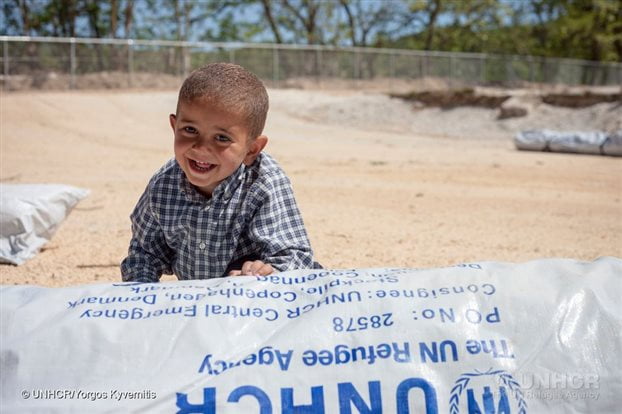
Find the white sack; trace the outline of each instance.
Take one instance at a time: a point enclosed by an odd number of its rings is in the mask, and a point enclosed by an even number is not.
[[[618,156],[622,156],[622,130],[618,130],[608,135],[607,139],[603,145],[603,152],[607,155]]]
[[[589,154],[622,155],[617,152],[618,148],[615,144],[616,134],[609,135],[601,131],[570,131],[566,132],[543,129],[541,130],[529,130],[521,131],[515,135],[514,140],[515,145],[518,149],[525,150],[579,153]]]
[[[601,154],[601,147],[607,138],[607,134],[601,131],[577,131],[573,132],[558,132],[555,138],[549,142],[549,147],[552,152],[567,152],[591,154]]]
[[[78,188],[66,185],[48,184],[26,184],[22,185],[0,184],[0,262],[9,263],[18,265],[35,256],[39,250],[53,235],[74,206],[89,194],[88,190]]]
[[[30,286],[5,286],[0,289],[2,412],[31,412],[262,413],[476,413],[618,413],[621,405],[621,259],[603,258],[590,263],[561,259],[540,260],[517,265],[491,262],[428,270],[392,269],[325,271],[299,270],[266,277],[239,277],[154,284],[99,284],[55,289]]]
[[[548,149],[548,144],[553,137],[554,131],[546,130],[525,130],[517,133],[514,138],[514,142],[517,148],[523,150],[543,151]]]

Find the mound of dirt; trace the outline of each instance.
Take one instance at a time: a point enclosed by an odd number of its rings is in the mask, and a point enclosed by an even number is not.
[[[582,94],[560,93],[555,93],[547,94],[542,96],[542,101],[550,105],[573,108],[583,108],[601,103],[618,102],[622,105],[622,93],[608,94],[593,93],[589,91],[587,91]]]
[[[503,97],[503,106],[509,108],[520,108],[520,113],[509,116],[502,116],[502,107],[492,108],[481,106],[459,106],[447,108],[436,106],[429,107],[377,92],[349,91],[331,92],[307,91],[303,94],[294,90],[275,89],[270,91],[272,109],[286,113],[293,117],[319,125],[329,125],[355,128],[370,131],[384,131],[440,137],[474,140],[509,140],[520,131],[530,129],[551,129],[565,131],[589,131],[598,130],[611,132],[622,129],[622,106],[615,103],[602,103],[584,108],[568,108],[549,105],[542,102],[539,90],[487,90],[475,93],[490,98]]]
[[[464,106],[479,107],[491,109],[499,108],[503,105],[505,101],[511,98],[512,94],[490,94],[470,88],[451,90],[434,90],[416,91],[405,93],[392,93],[390,96],[412,102],[416,102],[428,107],[438,107],[444,109],[450,109]],[[622,92],[614,93],[600,93],[589,91],[585,91],[581,93],[572,92],[546,93],[539,95],[540,101],[549,105],[570,108],[584,108],[602,103],[618,103],[622,104]]]
[[[413,92],[401,94],[391,94],[392,97],[399,98],[409,101],[415,101],[423,103],[425,106],[438,107],[445,109],[449,109],[464,106],[482,107],[492,109],[500,107],[503,102],[510,98],[510,95],[496,96],[477,94],[474,89],[468,88],[459,90]]]

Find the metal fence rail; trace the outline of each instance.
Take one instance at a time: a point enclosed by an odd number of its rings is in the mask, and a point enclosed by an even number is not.
[[[161,41],[122,39],[27,37],[0,36],[2,47],[2,89],[43,88],[70,88],[174,86],[190,71],[208,62],[227,61],[241,64],[255,73],[272,86],[282,86],[295,79],[302,79],[320,84],[331,80],[354,81],[391,81],[437,78],[463,85],[488,85],[515,86],[527,83],[541,84],[592,85],[622,85],[622,64],[536,57],[369,48],[342,48],[314,45]]]

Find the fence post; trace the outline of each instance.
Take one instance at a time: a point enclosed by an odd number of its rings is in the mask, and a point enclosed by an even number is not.
[[[273,77],[274,87],[277,87],[279,83],[279,56],[278,49],[275,44],[273,48],[273,69],[272,73]]]
[[[480,73],[479,82],[480,80],[480,85],[485,85],[486,83],[486,60],[487,56],[483,55],[480,59],[479,69]]]
[[[514,56],[511,56],[508,60],[507,65],[507,69],[508,83],[510,87],[514,87],[516,80],[515,66],[514,65],[515,60]]]
[[[316,74],[317,84],[320,89],[321,89],[322,74],[322,60],[321,49],[318,47],[316,50]]]
[[[229,51],[229,63],[235,64],[235,49],[233,48],[232,47]]]
[[[76,85],[75,73],[76,71],[76,49],[75,47],[76,43],[76,39],[71,37],[70,42],[70,89],[75,89]]]
[[[182,49],[182,75],[184,79],[188,74],[192,65],[191,64],[191,47],[183,44]]]
[[[7,40],[6,40],[2,43],[4,43],[3,56],[3,69],[5,80],[5,86],[8,81],[9,71],[9,55],[8,50],[9,44]]]
[[[455,60],[453,55],[450,55],[449,62],[449,68],[450,88],[454,89],[456,83],[455,74]]]
[[[133,41],[132,39],[128,39],[127,43],[128,53],[128,81],[129,87],[133,87],[133,73],[134,69],[133,54]]]
[[[509,57],[505,56],[504,57],[504,64],[505,74],[504,76],[505,80],[504,85],[505,87],[509,87],[511,83],[510,81],[510,77],[511,67],[510,68],[511,61]]]
[[[393,52],[389,52],[389,66],[390,64],[389,71],[389,89],[392,90],[394,81],[397,81],[393,78],[395,78],[395,55]]]

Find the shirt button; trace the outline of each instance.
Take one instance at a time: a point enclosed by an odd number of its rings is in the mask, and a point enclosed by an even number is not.
[[[205,242],[200,242],[199,247],[202,251],[203,250],[207,247],[206,246]]]

